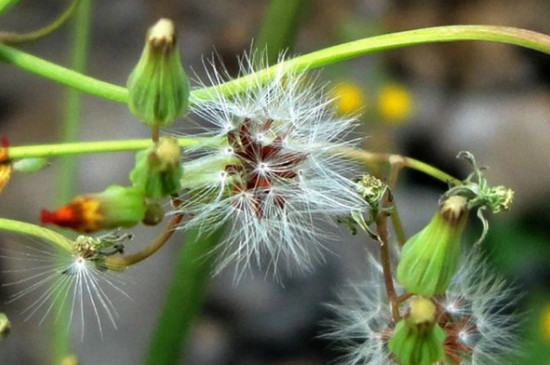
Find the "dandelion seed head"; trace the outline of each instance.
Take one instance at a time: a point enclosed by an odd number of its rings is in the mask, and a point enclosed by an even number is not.
[[[445,331],[446,337],[443,345],[446,358],[456,364],[479,365],[506,364],[505,359],[518,352],[518,332],[521,321],[514,309],[518,296],[505,280],[490,272],[487,263],[475,248],[471,253],[462,258],[459,271],[452,280],[446,294],[432,298],[436,308],[436,318],[439,326]],[[342,304],[332,306],[338,318],[330,324],[329,332],[326,336],[343,344],[342,349],[347,353],[342,359],[342,363],[352,365],[375,364],[395,364],[387,348],[387,344],[393,333],[393,322],[387,296],[381,284],[382,278],[377,270],[374,281],[360,286],[354,286],[340,296]],[[406,312],[406,308],[401,308],[402,314]]]
[[[193,157],[183,164],[187,174],[202,177],[191,177],[183,183],[185,189],[182,200],[186,202],[181,209],[188,218],[181,228],[200,227],[206,232],[226,224],[230,227],[228,235],[218,248],[221,252],[218,271],[231,263],[237,263],[239,273],[253,263],[261,264],[267,258],[270,267],[276,268],[279,262],[295,262],[298,269],[309,269],[320,256],[323,247],[318,243],[330,234],[320,228],[316,221],[332,224],[334,217],[347,214],[354,209],[366,209],[365,203],[357,193],[355,183],[348,179],[354,172],[352,164],[341,159],[338,151],[357,142],[350,137],[355,120],[337,116],[322,88],[316,85],[303,74],[289,72],[278,66],[271,81],[266,82],[253,74],[257,61],[249,57],[240,59],[241,76],[250,75],[250,87],[235,96],[227,96],[220,92],[211,100],[196,104],[192,111],[208,124],[205,134],[222,141],[223,147],[209,148],[201,145],[188,153]],[[227,81],[227,74],[212,64],[208,79],[214,85]],[[214,181],[207,178],[214,170],[218,177]]]

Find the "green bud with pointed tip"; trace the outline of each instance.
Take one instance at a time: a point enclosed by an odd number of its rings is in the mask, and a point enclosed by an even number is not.
[[[130,174],[130,179],[135,187],[142,189],[147,197],[153,199],[158,199],[169,196],[178,192],[181,188],[181,179],[183,172],[183,168],[181,162],[181,150],[176,139],[168,137],[162,137],[157,144],[153,144],[151,147],[136,154],[136,163],[135,167]]]
[[[3,339],[9,335],[11,331],[11,324],[6,314],[2,313],[0,313],[0,340]]]
[[[175,27],[171,20],[161,18],[155,25],[150,28],[147,34],[144,50],[138,63],[130,74],[127,84],[129,95],[128,105],[131,112],[139,119],[149,126],[168,126],[177,118],[184,114],[187,110],[190,91],[190,85],[186,74],[181,64],[176,39]]]
[[[422,295],[428,297],[444,293],[457,269],[460,253],[460,241],[467,219],[468,212],[466,198],[459,196],[451,196],[440,205],[439,209],[427,226],[410,238],[405,244],[402,250],[401,259],[397,267],[396,280],[410,293]]]
[[[435,318],[436,309],[431,300],[422,297],[412,298],[410,305],[410,311],[406,318],[399,321],[396,325],[393,334],[388,343],[388,347],[391,352],[397,359],[401,365],[431,365],[442,359],[444,355],[444,349],[443,347],[446,336],[444,330],[436,323]]]

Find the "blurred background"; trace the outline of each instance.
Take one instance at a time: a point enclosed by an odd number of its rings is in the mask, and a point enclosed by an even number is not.
[[[360,112],[360,134],[367,136],[363,147],[375,151],[392,151],[423,160],[463,179],[470,171],[468,164],[455,158],[460,150],[472,151],[481,165],[490,167],[486,174],[491,183],[508,185],[517,192],[512,211],[490,218],[491,230],[484,246],[496,270],[526,291],[518,309],[527,313],[523,336],[526,364],[550,364],[550,123],[550,56],[514,47],[476,41],[411,47],[358,58],[322,69],[319,78],[330,83],[338,100],[334,105],[343,114]],[[202,313],[192,332],[181,363],[192,365],[231,365],[236,364],[302,365],[327,364],[341,355],[330,342],[320,339],[321,323],[332,315],[322,304],[336,301],[336,291],[350,281],[359,281],[366,273],[367,238],[354,237],[342,230],[341,242],[326,243],[332,252],[313,272],[283,276],[283,286],[261,271],[252,272],[235,285],[230,270],[212,279]],[[204,76],[202,61],[215,51],[231,73],[236,73],[236,57],[251,47],[252,39],[257,39],[269,0],[97,0],[92,2],[92,23],[87,73],[122,86],[140,54],[146,29],[161,16],[168,16],[177,23],[183,64],[199,77]],[[290,54],[301,54],[339,43],[388,32],[438,25],[463,24],[484,24],[514,26],[550,34],[550,2],[543,0],[416,0],[301,0],[299,16],[288,39],[296,42]],[[112,298],[120,314],[115,330],[106,320],[102,339],[91,319],[82,342],[78,325],[74,329],[73,349],[82,364],[141,364],[172,273],[172,261],[182,236],[178,235],[156,255],[124,273],[125,289],[133,301],[119,295]],[[12,145],[51,143],[58,140],[65,88],[4,64],[0,64],[0,136],[8,136]],[[46,364],[49,330],[37,317],[24,321],[25,301],[5,304],[16,288],[0,286],[0,311],[9,314],[14,332],[0,343],[0,364]],[[56,160],[51,160],[51,166],[35,174],[15,174],[0,198],[0,216],[37,223],[41,208],[54,208]],[[124,106],[89,96],[83,96],[81,140],[93,140],[147,137],[149,131],[132,117]],[[429,221],[446,186],[428,177],[408,171],[402,173],[395,196],[409,236]],[[135,156],[129,152],[106,156],[94,155],[79,157],[75,193],[99,191],[111,184],[125,184]],[[67,1],[22,0],[0,18],[0,29],[23,32],[41,27],[53,19],[67,6]],[[46,38],[23,47],[25,51],[61,64],[68,65],[68,32],[67,25]],[[0,234],[0,255],[7,256],[6,249],[31,239]],[[146,245],[155,235],[154,229],[137,229],[133,246]],[[480,234],[481,225],[472,220],[471,242]],[[185,118],[173,126],[173,131],[185,132]],[[9,257],[0,260],[0,272],[9,267]],[[0,283],[11,282],[10,274],[0,274]]]

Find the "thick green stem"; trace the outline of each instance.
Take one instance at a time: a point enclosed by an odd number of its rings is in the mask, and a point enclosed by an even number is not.
[[[61,234],[45,228],[28,223],[4,218],[0,218],[0,230],[6,231],[23,235],[29,235],[34,237],[51,243],[66,251],[72,251],[72,242]]]
[[[418,29],[371,37],[334,46],[291,59],[281,64],[285,69],[292,71],[303,71],[324,66],[363,55],[398,48],[422,44],[463,41],[483,41],[516,45],[550,54],[550,37],[540,33],[516,28],[497,26],[471,25],[455,25]],[[128,94],[125,88],[104,82],[54,64],[5,45],[0,45],[0,59],[37,75],[106,99],[123,103],[127,102]],[[254,76],[245,76],[216,86],[195,90],[191,93],[190,103],[197,103],[213,99],[217,94],[232,95],[247,89],[251,84],[257,84],[259,80],[266,82],[274,76],[276,72],[275,66],[257,72]]]
[[[182,345],[184,344],[194,319],[199,312],[203,302],[206,286],[212,271],[213,256],[211,251],[219,241],[224,229],[220,229],[209,236],[201,235],[198,230],[191,230],[186,233],[186,242],[180,249],[174,264],[174,271],[167,297],[158,321],[146,359],[145,364],[150,365],[167,365],[180,363]]]

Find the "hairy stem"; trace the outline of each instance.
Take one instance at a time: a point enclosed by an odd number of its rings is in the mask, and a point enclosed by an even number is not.
[[[316,68],[361,56],[387,50],[422,44],[463,41],[483,41],[516,45],[550,54],[550,37],[540,33],[522,29],[498,26],[472,25],[453,25],[418,29],[370,37],[330,47],[288,60],[279,65],[290,71],[303,71]],[[96,96],[117,102],[126,103],[128,98],[127,88],[101,81],[57,65],[8,46],[0,44],[0,60],[18,67],[37,75]],[[215,86],[199,89],[192,91],[190,99],[191,104],[209,100],[220,94],[233,95],[242,91],[259,82],[268,82],[276,73],[276,66],[255,72],[255,76],[249,75]]]

